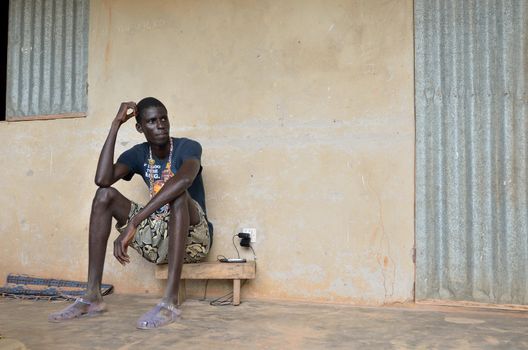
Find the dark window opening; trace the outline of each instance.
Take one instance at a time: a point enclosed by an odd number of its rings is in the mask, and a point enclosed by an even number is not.
[[[0,72],[0,121],[6,121],[6,95],[7,73],[7,57],[8,35],[9,6],[9,1],[2,1],[0,4]]]

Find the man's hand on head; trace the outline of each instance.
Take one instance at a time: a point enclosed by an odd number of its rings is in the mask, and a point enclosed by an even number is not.
[[[120,235],[117,238],[114,242],[114,256],[123,266],[130,262],[130,258],[127,253],[127,249],[129,245],[132,241],[135,235],[137,228],[131,220]]]
[[[122,102],[115,118],[114,121],[119,126],[123,124],[131,118],[136,116],[137,111],[137,107],[135,102],[131,101],[127,102]]]

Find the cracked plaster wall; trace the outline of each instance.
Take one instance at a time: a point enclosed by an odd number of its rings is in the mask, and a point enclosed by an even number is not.
[[[242,226],[257,228],[258,277],[244,286],[242,297],[296,299],[374,304],[411,300],[414,272],[412,261],[414,186],[413,50],[412,1],[313,1],[138,1],[92,1],[90,11],[89,110],[85,119],[8,123],[0,123],[2,169],[0,225],[2,236],[0,278],[11,272],[84,280],[87,268],[87,233],[91,199],[96,188],[93,179],[98,154],[120,100],[137,100],[146,95],[156,96],[166,103],[172,121],[172,135],[183,135],[200,140],[204,149],[203,163],[209,215],[215,226],[215,243],[210,259],[219,254],[234,256],[231,237]],[[160,293],[164,285],[153,278],[153,267],[133,254],[133,263],[123,269],[112,257],[110,241],[104,282],[114,283],[118,292]],[[146,201],[148,191],[137,177],[130,183],[118,183],[117,188],[134,200]],[[143,139],[130,124],[123,127],[118,137],[117,154]],[[191,294],[203,293],[203,283],[190,284]]]

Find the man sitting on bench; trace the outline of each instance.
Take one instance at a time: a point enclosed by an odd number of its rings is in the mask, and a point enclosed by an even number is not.
[[[201,174],[201,147],[198,142],[185,138],[171,138],[169,133],[170,125],[166,108],[159,100],[149,97],[140,101],[137,105],[133,102],[123,102],[112,124],[99,158],[95,179],[98,188],[92,206],[89,230],[89,256],[88,285],[86,294],[64,309],[49,316],[49,320],[55,322],[68,320],[83,316],[94,316],[107,310],[100,291],[107,243],[111,229],[112,216],[118,221],[116,227],[120,234],[114,242],[114,256],[123,266],[131,261],[126,249],[130,245],[149,261],[158,264],[168,263],[168,281],[163,299],[151,310],[139,318],[136,326],[141,329],[157,328],[175,321],[180,315],[177,302],[181,271],[183,262],[197,262],[204,258],[209,251],[212,243],[212,226],[206,219],[204,189]],[[111,186],[120,179],[129,181],[135,173],[141,175],[149,189],[151,200],[144,206],[132,202]],[[115,163],[113,162],[116,139],[120,127],[132,117],[136,118],[136,129],[145,136],[147,142],[136,145],[122,154]]]

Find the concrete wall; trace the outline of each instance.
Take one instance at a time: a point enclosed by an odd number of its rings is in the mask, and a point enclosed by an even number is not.
[[[374,304],[413,299],[414,268],[412,264],[414,183],[413,48],[412,1],[314,1],[93,1],[90,10],[89,113],[85,119],[10,123],[0,123],[1,163],[0,231],[2,235],[0,277],[12,272],[85,280],[87,267],[87,228],[92,196],[96,188],[93,179],[98,153],[120,102],[153,95],[166,103],[172,123],[172,135],[198,139],[204,147],[203,162],[209,215],[215,226],[215,243],[210,259],[219,254],[235,256],[230,237],[242,226],[258,228],[258,242],[254,245],[258,258],[258,278],[244,286],[243,297],[296,299]],[[161,292],[163,284],[153,278],[153,267],[133,253],[133,263],[123,269],[112,256],[110,241],[104,281],[115,284],[118,292]],[[116,154],[143,140],[131,123],[121,129]],[[130,199],[147,201],[147,189],[138,177],[131,182],[117,185]],[[191,290],[203,294],[203,283],[197,282]]]

